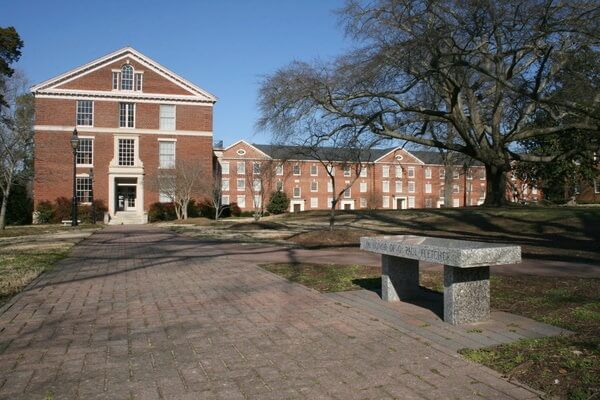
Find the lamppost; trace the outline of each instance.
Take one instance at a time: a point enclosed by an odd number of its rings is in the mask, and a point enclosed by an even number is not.
[[[94,194],[93,190],[94,180],[94,175],[93,168],[91,168],[89,173],[90,185],[90,196],[92,215],[92,223],[96,225],[96,212],[94,200]]]
[[[464,186],[463,207],[467,207],[467,177],[469,166],[466,161],[465,163],[464,161],[463,168],[464,175],[463,180]]]
[[[70,142],[73,152],[73,190],[71,220],[71,226],[78,226],[77,218],[78,220],[77,213],[77,203],[76,180],[76,165],[77,151],[80,145],[80,141],[78,137],[78,133],[76,127],[71,138]]]

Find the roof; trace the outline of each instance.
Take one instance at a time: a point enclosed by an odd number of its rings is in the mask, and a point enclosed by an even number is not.
[[[274,159],[314,160],[320,158],[324,160],[337,161],[343,161],[347,160],[368,162],[372,162],[397,149],[399,147],[381,148],[376,148],[368,150],[348,149],[329,147],[321,147],[314,150],[306,147],[298,146],[275,145],[261,144],[252,144],[252,146],[258,149],[270,157]],[[437,151],[411,151],[403,149],[414,156],[425,164],[434,164],[443,165],[444,163],[441,153]],[[457,153],[456,165],[462,165],[465,160],[471,160],[470,165],[482,165],[480,162],[476,161],[465,155]],[[342,152],[346,152],[345,156]]]

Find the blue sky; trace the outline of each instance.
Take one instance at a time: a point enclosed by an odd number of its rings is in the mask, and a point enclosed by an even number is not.
[[[40,82],[120,48],[129,45],[218,97],[214,118],[214,136],[228,144],[242,138],[264,143],[270,142],[270,133],[256,132],[254,125],[258,117],[257,104],[257,91],[261,77],[294,60],[328,59],[341,53],[352,44],[345,38],[334,11],[343,4],[343,0],[257,0],[253,1],[229,0],[115,1],[111,0],[83,1],[34,1],[20,0],[4,2],[0,16],[0,26],[14,26],[24,41],[23,55],[17,66],[25,71],[32,84]]]

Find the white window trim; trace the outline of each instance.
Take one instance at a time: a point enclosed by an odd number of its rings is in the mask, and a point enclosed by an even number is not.
[[[382,166],[382,177],[385,178],[389,178],[390,172],[390,167],[386,165]]]
[[[123,102],[118,102],[119,107],[119,111],[117,115],[118,121],[118,129],[128,130],[135,129],[136,129],[136,124],[137,120],[136,115],[136,111],[137,107],[135,102],[125,101],[121,101]],[[121,121],[121,117],[120,113],[121,109],[121,104],[132,104],[133,106],[133,126],[131,127],[124,127],[120,126]]]
[[[228,161],[222,161],[221,164],[221,173],[224,175],[230,175],[230,162]],[[227,172],[222,172],[224,171],[223,167],[226,163],[227,167]]]
[[[173,132],[177,130],[177,106],[174,104],[160,104],[159,107],[159,130],[169,132]],[[171,131],[171,129],[162,129],[160,125],[161,118],[160,113],[160,107],[162,107],[163,106],[172,106],[174,109],[173,122],[174,120],[174,127]],[[134,126],[135,124],[135,115],[134,117]],[[134,111],[135,113],[135,108]]]
[[[76,103],[76,114],[75,118],[76,122],[76,126],[79,127],[93,128],[94,127],[95,117],[95,101],[91,100],[87,100],[83,99],[84,100],[77,100]],[[92,104],[92,124],[90,125],[83,125],[77,124],[77,120],[78,108],[79,101],[90,101]]]
[[[301,188],[299,187],[294,187],[292,191],[292,197],[298,199],[296,198],[301,198],[302,194]],[[298,195],[294,194],[296,193],[296,190],[298,190]]]
[[[246,183],[245,179],[241,178],[237,178],[236,181],[236,190],[239,191],[245,191],[246,189]],[[240,182],[243,182],[243,185],[240,186]]]
[[[92,142],[92,163],[90,164],[76,164],[76,167],[80,167],[84,168],[88,167],[89,168],[93,168],[95,156],[95,152],[94,147],[95,137],[93,136],[79,136],[79,139],[90,139]]]
[[[158,169],[171,169],[175,168],[177,160],[177,147],[176,145],[177,139],[173,138],[160,138],[158,139],[159,145],[159,164]],[[167,167],[161,167],[160,164],[160,142],[173,142],[174,144],[174,161],[175,165],[171,168]]]
[[[301,176],[301,165],[298,163],[297,163],[292,166],[292,172],[294,176]],[[294,171],[296,166],[298,166],[298,173],[295,173]]]
[[[407,185],[408,194],[409,193],[415,193],[416,191],[416,185],[414,181],[409,181]],[[412,189],[411,191],[411,187],[412,185]]]
[[[276,176],[283,176],[284,172],[284,167],[282,163],[279,163],[276,167]]]
[[[314,164],[310,166],[310,176],[318,176],[318,166]],[[312,170],[313,166],[315,168],[315,172],[313,175]]]
[[[77,173],[76,176],[76,178],[90,178],[90,177],[89,173]],[[90,205],[93,203],[89,202],[81,202],[77,201],[77,204],[84,205]],[[92,182],[90,184],[90,189],[93,193],[93,179]]]
[[[246,173],[246,165],[245,161],[237,161],[236,164],[236,174],[239,175],[245,175]],[[244,165],[243,172],[240,172],[240,170],[239,165],[242,164]]]
[[[414,180],[415,176],[415,167],[408,167],[407,170],[407,178],[411,179],[412,177]]]
[[[310,182],[310,191],[313,192],[318,192],[318,181],[314,180]],[[317,184],[316,185],[315,189],[313,189],[313,184]]]

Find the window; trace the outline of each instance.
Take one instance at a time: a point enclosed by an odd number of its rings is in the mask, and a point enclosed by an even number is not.
[[[333,165],[329,165],[326,167],[328,174],[333,175],[335,170]]]
[[[459,179],[460,173],[458,170],[453,170],[453,179]]]
[[[294,187],[293,190],[293,197],[297,198],[301,197],[301,188],[298,187]]]
[[[159,194],[159,202],[162,203],[167,203],[171,202],[171,197],[166,193],[162,191],[160,191]]]
[[[160,105],[159,116],[159,130],[167,130],[172,131],[176,129],[176,105]]]
[[[133,68],[131,65],[127,64],[122,66],[121,73],[121,90],[133,90]]]
[[[344,190],[344,198],[351,198],[351,188],[348,188]]]
[[[398,166],[395,166],[395,175],[397,178],[401,178],[402,176],[402,167],[400,165],[396,165]]]
[[[410,193],[414,193],[415,191],[415,182],[410,181],[409,183],[408,181],[408,192]]]
[[[327,192],[333,192],[333,184],[331,180],[330,179],[327,183]]]
[[[276,183],[276,190],[279,191],[283,190],[283,181],[279,180]]]
[[[93,165],[93,139],[89,138],[80,138],[80,144],[77,150],[76,162],[78,166],[89,166]]]
[[[222,191],[229,191],[229,179],[222,179],[222,183],[221,188]]]
[[[253,174],[256,175],[260,175],[261,171],[261,163],[259,162],[253,162]]]
[[[318,208],[318,198],[316,197],[312,197],[310,201],[310,204],[311,208]]]
[[[472,180],[473,178],[473,171],[470,169],[468,169],[467,172],[467,178],[468,180]]]
[[[76,122],[77,126],[93,126],[93,102],[90,100],[78,100],[77,103]]]
[[[132,128],[134,127],[135,103],[120,103],[120,110],[119,119],[120,127]]]
[[[312,164],[310,168],[310,175],[312,176],[316,176],[318,175],[318,171],[317,166],[318,165]]]
[[[426,168],[425,171],[425,178],[427,179],[431,179],[432,177],[432,172],[430,168]]]
[[[253,182],[253,188],[254,192],[260,192],[261,188],[262,188],[262,184],[260,180],[258,179],[254,179]]]
[[[351,175],[351,170],[350,166],[344,166],[343,171],[343,176],[346,177],[350,177]]]
[[[359,189],[361,193],[366,193],[368,189],[368,187],[367,182],[360,182]]]
[[[443,180],[445,179],[445,169],[443,168],[442,167],[439,171],[439,177],[442,181]]]
[[[119,88],[120,77],[120,73],[118,72],[113,72],[112,75],[112,89],[114,90],[118,90]]]
[[[311,184],[310,188],[311,192],[317,192],[318,190],[318,182],[314,180],[311,183]]]
[[[282,165],[281,163],[276,165],[276,175],[280,176],[283,175],[283,163]]]
[[[143,75],[142,73],[136,73],[135,76],[135,90],[138,91],[142,91]]]
[[[459,193],[459,185],[455,184],[453,186],[453,193]]]
[[[459,207],[460,205],[460,199],[456,198],[454,199],[453,200],[453,207]]]
[[[360,198],[360,208],[367,208],[367,199],[365,198]]]
[[[385,208],[389,208],[389,196],[383,196],[382,203],[382,207]]]
[[[402,181],[396,181],[395,184],[395,191],[398,193],[402,192],[403,187],[401,186],[403,186]]]
[[[389,181],[383,181],[382,184],[383,186],[382,191],[385,193],[389,192]]]
[[[382,169],[382,176],[385,178],[389,177],[389,171],[390,167],[388,166],[383,166]]]
[[[426,198],[425,201],[425,207],[428,208],[432,208],[432,199],[430,198]]]
[[[425,186],[425,193],[429,194],[432,193],[432,187],[431,183],[426,183]]]
[[[332,205],[333,199],[332,197],[328,197],[327,200],[327,206],[329,209]]]
[[[245,208],[246,206],[246,196],[244,195],[238,195],[237,198],[237,205],[241,208]]]
[[[470,193],[472,192],[472,183],[470,182],[468,182],[466,188],[467,192]]]
[[[293,165],[293,175],[300,175],[301,173],[300,169],[300,165],[297,163]]]
[[[237,174],[240,175],[244,175],[245,173],[245,162],[241,161],[239,162],[237,162]]]
[[[414,167],[409,167],[408,170],[408,178],[414,178],[415,176],[415,171]]]
[[[221,205],[229,205],[230,203],[230,199],[229,195],[222,195],[221,200]]]
[[[253,196],[254,205],[257,209],[258,208],[262,206],[262,196],[259,194]]]
[[[133,166],[135,159],[135,139],[118,139],[118,166]]]
[[[537,195],[538,193],[538,189],[536,187],[532,187],[532,192],[530,192],[534,195]],[[595,188],[595,192],[598,193],[596,190],[598,188]]]
[[[244,191],[245,189],[245,179],[237,179],[237,190],[240,191]]]
[[[360,173],[360,177],[365,178],[369,175],[368,174],[367,167],[365,166],[361,168]]]
[[[439,196],[441,197],[445,197],[445,186],[441,186],[439,190]]]
[[[482,169],[480,173],[480,180],[486,180],[486,175],[485,170]]]
[[[90,203],[92,199],[91,197],[92,187],[92,181],[90,177],[76,177],[76,195],[78,203]]]
[[[410,208],[415,208],[415,197],[413,196],[409,196],[408,199],[408,203],[407,207]]]
[[[229,162],[223,161],[221,164],[221,170],[222,174],[227,175],[229,174],[229,168],[230,166]]]
[[[596,179],[594,182],[594,191],[596,194],[600,193],[600,179]]]
[[[159,141],[159,168],[175,168],[175,162],[176,156],[175,149],[176,141]]]

